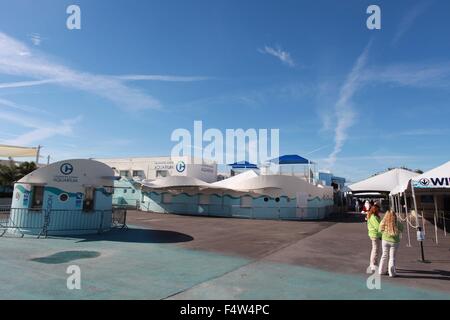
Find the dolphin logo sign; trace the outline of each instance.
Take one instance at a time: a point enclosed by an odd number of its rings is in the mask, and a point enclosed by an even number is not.
[[[60,172],[65,175],[70,175],[73,171],[73,165],[72,165],[69,163],[63,163],[60,167]]]
[[[176,166],[176,170],[180,173],[184,171],[186,167],[186,163],[185,165],[184,161],[179,161]]]

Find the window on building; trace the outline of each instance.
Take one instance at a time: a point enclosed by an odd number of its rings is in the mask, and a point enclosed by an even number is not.
[[[66,202],[69,198],[68,194],[66,193],[62,193],[61,195],[60,193],[59,200],[62,202]]]
[[[95,192],[94,187],[86,187],[85,190],[84,198],[83,203],[83,211],[88,212],[93,210],[94,208],[94,198]]]
[[[32,201],[31,208],[38,209],[42,208],[44,195],[44,187],[42,186],[34,186],[32,190]]]
[[[167,170],[157,170],[156,172],[156,176],[157,178],[160,177],[167,177],[169,174]]]
[[[141,179],[145,178],[144,171],[142,170],[133,170],[132,172],[132,176],[134,177],[143,178]]]
[[[123,177],[129,177],[129,171],[127,170],[120,170],[119,175]]]

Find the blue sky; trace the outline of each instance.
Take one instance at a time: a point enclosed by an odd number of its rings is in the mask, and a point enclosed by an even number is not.
[[[172,130],[179,128],[192,129],[194,120],[202,120],[205,128],[280,128],[280,153],[296,153],[319,162],[320,166],[354,181],[391,166],[405,166],[426,170],[449,160],[450,156],[450,43],[449,2],[445,0],[425,1],[255,1],[210,1],[203,0],[181,1],[43,1],[1,0],[0,8],[0,143],[34,146],[43,145],[42,153],[56,160],[75,157],[97,157],[169,155],[174,143],[169,140]],[[381,6],[382,30],[368,30],[366,9],[371,3]],[[66,9],[72,3],[81,7],[81,30],[68,30]]]

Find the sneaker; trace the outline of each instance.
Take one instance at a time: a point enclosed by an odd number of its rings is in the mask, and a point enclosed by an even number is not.
[[[379,266],[373,265],[371,265],[370,268],[371,271],[373,272],[377,271],[378,267]]]
[[[390,274],[389,276],[390,278],[394,278],[398,276],[395,274]]]

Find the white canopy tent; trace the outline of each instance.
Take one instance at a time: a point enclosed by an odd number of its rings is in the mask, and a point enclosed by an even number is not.
[[[401,183],[391,190],[390,195],[394,206],[398,212],[402,212],[402,197],[403,195],[406,215],[405,219],[409,224],[408,215],[408,211],[406,198],[407,194],[412,196],[415,215],[419,218],[419,213],[416,195],[432,195],[434,204],[434,223],[436,244],[438,243],[437,226],[439,218],[442,218],[444,231],[444,235],[446,235],[446,220],[444,211],[441,217],[438,205],[438,195],[450,194],[450,161],[445,163],[420,175],[416,175]],[[422,222],[422,228],[425,232],[425,222],[423,210],[421,216]],[[415,226],[411,226],[415,228],[419,227],[419,221],[417,221]]]
[[[412,178],[418,175],[418,173],[407,170],[406,169],[396,168],[369,178],[359,182],[353,184],[349,186],[353,193],[363,193],[372,192],[389,193],[393,190],[398,186],[408,182]]]
[[[433,196],[434,208],[434,219],[436,242],[438,244],[437,229],[437,223],[439,218],[438,195],[450,195],[450,161],[445,163],[418,176],[411,180],[410,186],[414,203],[414,207],[417,213],[417,203],[416,194],[428,194]],[[442,218],[443,222],[444,234],[446,237],[446,221],[445,212],[442,212]],[[422,214],[422,221],[423,219],[423,212]]]

